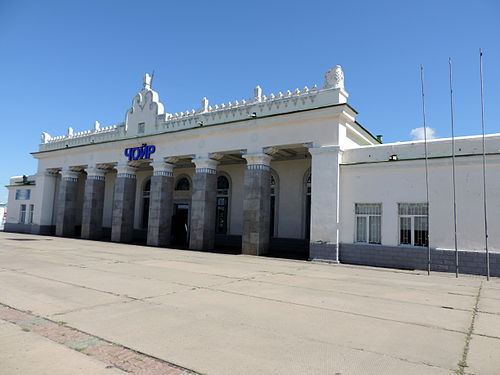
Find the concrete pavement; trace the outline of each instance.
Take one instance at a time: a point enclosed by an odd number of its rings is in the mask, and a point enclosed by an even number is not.
[[[239,255],[216,254],[40,236],[0,233],[0,304],[63,324],[92,336],[204,374],[455,374],[500,374],[500,278],[488,282],[482,277],[462,276],[458,279],[449,274],[402,271],[340,265],[331,265]],[[14,346],[9,356],[0,355],[0,361],[12,365],[16,359]],[[74,355],[90,360],[85,355],[66,349]],[[37,336],[36,332],[21,332],[17,334]],[[3,323],[10,329],[16,329],[11,323]]]

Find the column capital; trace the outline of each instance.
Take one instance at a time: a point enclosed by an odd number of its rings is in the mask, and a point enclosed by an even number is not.
[[[62,180],[76,182],[80,173],[80,172],[73,170],[69,168],[63,168],[61,172],[61,174]]]
[[[136,174],[137,168],[131,166],[127,164],[120,164],[115,167],[117,171],[117,178],[130,178],[134,179],[136,178]]]
[[[87,173],[87,179],[101,180],[105,180],[105,176],[106,170],[97,167],[97,165],[90,165],[85,169]]]
[[[60,169],[58,168],[46,168],[48,169],[38,171],[37,174],[37,176],[44,176],[53,177],[57,177],[60,171]]]
[[[173,172],[174,164],[161,160],[155,160],[150,164],[153,168],[153,176],[164,176],[171,177],[173,176]]]
[[[270,164],[272,157],[269,155],[265,153],[257,153],[253,154],[250,154],[242,155],[245,160],[246,158],[247,164],[247,169],[264,169],[269,170],[270,168]]]
[[[192,160],[196,167],[195,172],[196,173],[201,173],[216,174],[216,170],[217,166],[219,163],[219,161],[213,159],[206,157],[208,158],[197,158]]]

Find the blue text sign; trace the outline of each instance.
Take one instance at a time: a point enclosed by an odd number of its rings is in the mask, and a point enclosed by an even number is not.
[[[151,154],[155,152],[156,148],[153,144],[148,146],[145,142],[142,146],[138,147],[130,148],[125,149],[124,154],[128,159],[129,161],[143,159],[149,159]]]

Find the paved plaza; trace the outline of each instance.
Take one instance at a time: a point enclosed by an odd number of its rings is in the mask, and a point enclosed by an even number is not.
[[[462,276],[457,280],[453,274],[416,272],[343,265],[332,265],[252,256],[219,254],[0,232],[0,375],[29,374],[186,374],[195,373],[221,375],[270,374],[329,374],[333,375],[378,374],[500,374],[500,278],[487,282],[484,277]]]

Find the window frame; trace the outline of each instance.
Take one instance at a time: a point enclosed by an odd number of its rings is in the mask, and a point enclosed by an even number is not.
[[[358,244],[377,245],[382,245],[382,228],[383,204],[380,202],[354,202],[354,243]],[[371,217],[380,217],[380,224],[378,227],[379,232],[378,235],[380,242],[370,242],[370,235],[371,231],[370,227]],[[380,209],[380,214],[369,213],[367,214],[360,214],[356,213],[356,205],[379,205]],[[364,241],[359,240],[358,227],[358,218],[362,218],[361,217],[366,219],[365,228],[366,240]]]
[[[34,204],[30,204],[29,207],[28,215],[27,220],[28,220],[27,224],[31,224],[33,223],[34,209]]]
[[[215,233],[218,235],[230,235],[231,231],[231,198],[232,182],[231,178],[229,174],[223,171],[218,171],[216,178],[216,214],[216,218]],[[225,216],[225,230],[219,232],[219,209],[224,206]],[[228,184],[227,188],[223,188],[219,189],[219,178],[224,177]],[[225,200],[225,205],[219,205],[219,199]]]
[[[26,220],[26,204],[21,204],[20,206],[19,223],[21,224],[25,224]]]
[[[429,230],[429,204],[426,202],[397,202],[398,225],[397,238],[398,246],[409,247],[416,247],[423,248],[427,247],[430,241]],[[421,245],[416,245],[415,242],[416,237],[415,232],[415,218],[427,218],[427,235],[426,242]],[[427,214],[400,214],[400,205],[420,205],[427,206]],[[410,243],[401,243],[401,218],[410,218]]]
[[[149,209],[151,202],[150,198],[151,192],[151,176],[144,178],[142,185],[142,188],[140,194],[141,202],[140,200],[141,206],[141,218],[140,227],[143,229],[148,229],[149,223]],[[149,190],[145,190],[148,185],[149,183]],[[148,202],[147,205],[147,210],[146,207],[146,198]]]

